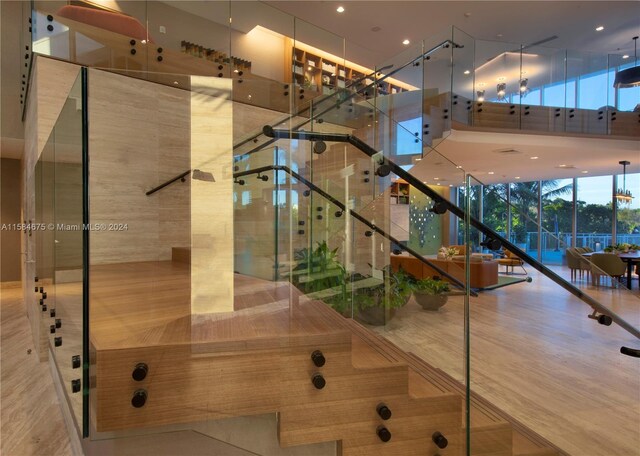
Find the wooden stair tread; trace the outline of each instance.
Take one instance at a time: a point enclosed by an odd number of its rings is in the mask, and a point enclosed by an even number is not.
[[[383,283],[382,280],[371,277],[353,282],[348,283],[346,287],[346,292],[348,293],[354,290],[373,287],[377,286]],[[338,286],[330,288],[316,292],[306,294],[306,296],[312,299],[322,299],[337,295],[342,293],[342,288]]]
[[[352,331],[357,332],[360,337],[369,341],[369,345],[377,347],[378,351],[386,353],[399,361],[405,361],[409,367],[409,386],[410,394],[420,397],[451,393],[464,397],[466,393],[464,386],[442,371],[431,366],[412,353],[406,353],[385,338],[369,330],[353,320],[349,320]],[[537,456],[538,451],[541,456],[564,454],[544,439],[514,420],[472,392],[471,397],[471,424],[473,433],[494,429],[498,430],[510,426],[512,430],[513,454]]]

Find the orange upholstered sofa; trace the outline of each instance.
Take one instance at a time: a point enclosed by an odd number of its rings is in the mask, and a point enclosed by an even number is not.
[[[498,262],[494,260],[487,261],[480,258],[472,258],[470,265],[470,288],[483,288],[494,285],[498,283]],[[401,268],[406,272],[418,279],[435,276],[442,276],[438,271],[423,263],[416,258],[405,254],[391,256],[391,264],[392,270],[396,271]],[[453,277],[464,283],[465,279],[465,265],[464,261],[453,260],[435,259],[430,258],[427,260]]]

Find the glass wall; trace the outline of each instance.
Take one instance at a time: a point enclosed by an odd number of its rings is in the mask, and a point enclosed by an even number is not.
[[[37,229],[28,242],[35,242],[36,252],[36,271],[37,281],[34,286],[39,307],[39,318],[42,330],[46,333],[47,349],[53,358],[65,398],[68,404],[73,422],[79,435],[85,435],[88,428],[88,376],[89,362],[85,348],[86,326],[84,292],[86,288],[83,254],[83,234],[86,228],[83,224],[83,203],[86,196],[83,180],[83,103],[81,89],[81,76],[71,86],[67,98],[54,100],[60,104],[61,109],[35,167],[35,201]]]
[[[572,246],[573,195],[573,180],[569,179],[543,180],[541,184],[542,192],[542,207],[541,257],[543,264],[565,264],[566,248]]]
[[[640,244],[640,209],[638,201],[635,197],[628,203],[617,203],[616,212],[615,241],[613,235],[612,176],[576,178],[577,188],[573,179],[560,179],[471,187],[471,211],[473,216],[545,264],[554,265],[566,264],[566,248],[573,246],[591,248],[599,251],[610,245],[618,243]],[[640,174],[626,175],[626,188],[635,196],[640,190]],[[459,204],[464,204],[464,188],[458,188]],[[623,175],[617,175],[617,187],[623,188]],[[540,194],[541,218],[538,217],[538,196]],[[577,219],[577,232],[573,233],[574,215]],[[575,209],[573,203],[574,187],[577,201]],[[462,224],[457,228],[462,232]]]
[[[538,207],[540,184],[539,180],[530,182],[519,182],[510,184],[510,204],[512,205],[511,224],[510,241],[533,257],[538,257],[538,222],[539,220]]]
[[[623,175],[617,175],[616,178],[617,183],[615,188],[625,189],[631,192],[634,198],[629,202],[622,203],[617,201],[616,222],[616,238],[615,243],[624,243],[640,245],[640,173],[626,174],[626,185],[625,187]]]
[[[577,178],[577,208],[577,218],[576,247],[587,247],[599,252],[612,243],[612,225],[613,221],[612,200],[612,176],[599,176],[595,177]]]

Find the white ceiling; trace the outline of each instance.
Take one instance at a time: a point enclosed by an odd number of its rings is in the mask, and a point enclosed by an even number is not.
[[[451,24],[477,39],[492,40],[514,44],[532,44],[553,36],[558,37],[547,43],[550,47],[602,53],[633,52],[632,37],[640,34],[640,2],[636,1],[388,1],[270,1],[266,3],[345,38],[347,59],[372,67],[406,48],[401,43],[406,38],[414,43],[437,34]],[[345,8],[344,13],[336,13],[336,7],[342,4]],[[600,25],[606,28],[601,32],[596,32],[595,28]],[[365,51],[359,59],[358,47]],[[371,31],[375,27],[381,28],[378,32]]]
[[[456,164],[482,183],[489,184],[505,182],[557,179],[617,174],[622,174],[622,166],[617,163],[622,159],[632,162],[627,168],[627,173],[640,173],[640,146],[638,140],[623,140],[531,134],[494,133],[453,130],[447,138],[437,146],[437,151],[428,154],[412,168],[411,172],[418,178],[430,184],[459,185],[463,178],[462,170],[456,169]],[[506,154],[505,150],[513,150]]]

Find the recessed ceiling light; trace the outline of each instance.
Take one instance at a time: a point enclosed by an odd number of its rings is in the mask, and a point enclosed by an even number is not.
[[[515,179],[520,179],[521,177],[520,176],[516,176]]]
[[[602,31],[604,30],[604,26],[599,26],[594,30],[598,31]]]
[[[466,75],[470,74],[470,71],[469,70],[465,70],[464,73]]]
[[[314,69],[313,68],[312,66],[308,66],[308,70],[310,71]]]
[[[582,174],[586,174],[590,171],[586,170],[581,171]]]
[[[436,181],[440,180],[440,178],[436,177],[434,177],[435,182]]]
[[[535,160],[539,158],[538,156],[534,156],[530,157],[531,160]]]
[[[629,57],[630,56],[626,54],[621,57],[624,59],[628,59]]]
[[[503,37],[503,34],[502,33],[499,33],[495,36],[499,38]]]
[[[459,165],[455,167],[458,169],[462,169],[462,167],[463,166]]]
[[[407,39],[403,40],[402,44],[405,45],[411,44],[409,43],[411,42]]]
[[[493,175],[495,173],[493,171],[489,171],[488,173],[489,175]]]
[[[416,158],[415,161],[420,161],[423,159],[421,158]]]
[[[339,13],[343,13],[345,10],[346,9],[342,6],[340,6],[335,10]]]
[[[502,82],[506,80],[506,77],[502,76],[500,77],[498,77],[497,80],[498,82]]]
[[[449,184],[449,187],[453,187],[453,184]]]

